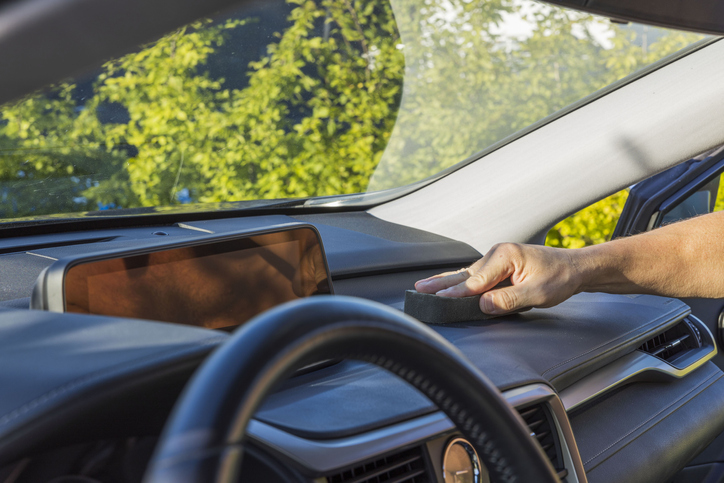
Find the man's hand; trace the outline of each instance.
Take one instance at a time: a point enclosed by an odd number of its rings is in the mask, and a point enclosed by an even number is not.
[[[563,301],[581,290],[582,278],[576,262],[576,253],[572,250],[551,248],[533,245],[525,245],[507,243],[494,246],[484,257],[466,269],[441,274],[416,282],[415,287],[418,292],[435,294],[448,297],[462,297],[482,294],[480,305],[482,312],[490,314],[501,314],[536,307],[551,307]],[[499,284],[508,278],[511,286],[495,288]]]
[[[665,226],[649,232],[579,249],[561,249],[508,243],[496,245],[481,259],[468,268],[456,272],[444,273],[415,283],[416,291],[451,297],[461,297],[481,294],[481,311],[491,314],[501,314],[533,307],[551,307],[580,292],[592,292],[649,294],[678,297],[724,298],[724,210]],[[507,279],[511,286],[496,286]]]

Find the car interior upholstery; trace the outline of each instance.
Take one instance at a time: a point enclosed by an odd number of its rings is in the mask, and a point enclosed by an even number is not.
[[[724,481],[724,356],[719,352],[722,303],[642,295],[578,294],[557,306],[492,318],[450,317],[448,308],[420,323],[404,315],[406,293],[419,279],[469,266],[498,241],[542,243],[550,226],[594,201],[724,144],[719,112],[724,104],[724,43],[713,37],[588,97],[496,144],[453,168],[400,189],[349,197],[345,204],[311,199],[298,205],[236,211],[143,211],[115,217],[103,213],[46,224],[33,218],[0,225],[0,483],[44,482],[223,481],[331,483],[513,481],[684,483]],[[255,319],[254,330],[226,331],[158,321],[37,309],[38,282],[58,262],[126,254],[231,235],[245,236],[311,226],[319,235],[333,295],[298,300],[297,312],[275,308]],[[0,3],[0,102],[14,99],[119,54],[189,21],[245,2],[156,0],[117,2],[19,0]],[[444,463],[457,443],[475,463],[475,476],[450,477]],[[307,336],[310,352],[290,348]],[[332,348],[323,338],[336,336],[340,342]]]

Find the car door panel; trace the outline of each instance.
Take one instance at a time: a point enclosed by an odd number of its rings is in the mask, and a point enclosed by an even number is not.
[[[652,230],[660,226],[714,211],[716,206],[720,178],[724,169],[724,149],[719,148],[660,173],[632,187],[627,201],[613,234],[614,238],[627,236]],[[719,437],[681,472],[674,481],[691,483],[724,481],[724,472],[719,470],[724,458],[724,437]],[[719,344],[723,343],[719,320],[724,310],[724,299],[682,298],[683,302],[690,306],[693,314],[705,323]],[[719,368],[724,368],[724,355],[720,350],[712,360]]]

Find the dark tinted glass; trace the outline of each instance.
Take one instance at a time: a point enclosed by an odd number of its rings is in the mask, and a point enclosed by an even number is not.
[[[321,247],[315,232],[307,228],[293,230],[195,246],[163,250],[147,254],[84,263],[70,267],[65,278],[65,293],[66,311],[157,320],[211,328],[223,328],[237,326],[263,311],[285,302],[313,295],[330,293],[330,285]]]

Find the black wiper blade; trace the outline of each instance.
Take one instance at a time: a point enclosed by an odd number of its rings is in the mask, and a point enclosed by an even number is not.
[[[99,210],[81,213],[82,217],[103,217],[126,216],[154,214],[192,213],[205,212],[260,209],[269,208],[280,208],[304,205],[308,198],[296,199],[247,200],[226,202],[206,203],[191,203],[178,205],[159,207],[148,207],[124,208],[105,210]]]
[[[0,229],[31,225],[48,224],[93,219],[115,219],[162,215],[191,215],[203,213],[207,214],[236,212],[274,210],[306,206],[307,198],[301,199],[248,200],[228,202],[206,203],[192,203],[180,205],[156,207],[119,208],[81,212],[50,214],[25,217],[0,219]]]

